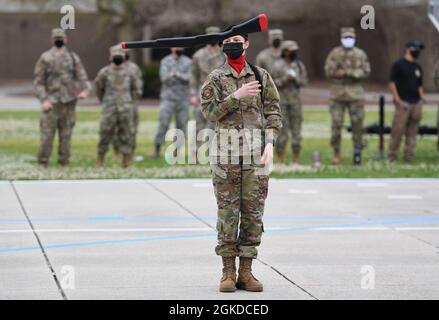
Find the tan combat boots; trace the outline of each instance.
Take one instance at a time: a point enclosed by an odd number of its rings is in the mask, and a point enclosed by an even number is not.
[[[340,151],[336,151],[334,154],[334,159],[333,157],[332,164],[335,165],[340,165],[341,163],[341,155]]]
[[[223,271],[222,278],[221,278],[219,291],[222,292],[235,292],[237,288],[236,287],[236,272],[235,257],[222,257],[223,263]]]
[[[251,273],[251,269],[253,258],[248,258],[240,257],[240,262],[238,274],[238,278],[236,286],[238,289],[242,289],[248,291],[255,292],[259,292],[263,291],[263,287],[262,283],[257,280]]]

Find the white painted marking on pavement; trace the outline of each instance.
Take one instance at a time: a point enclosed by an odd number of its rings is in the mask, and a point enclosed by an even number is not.
[[[289,189],[288,192],[290,194],[298,194],[311,195],[318,194],[319,191],[317,190],[310,190],[312,189],[307,190],[293,189]]]
[[[77,232],[81,233],[104,232],[112,233],[113,232],[173,232],[196,231],[212,231],[212,229],[205,227],[184,227],[180,228],[111,228],[75,229],[36,229],[36,233],[72,233]],[[405,231],[435,231],[439,230],[439,227],[397,227],[393,228],[382,226],[360,227],[329,227],[322,226],[320,227],[312,227],[299,231],[386,231],[390,230]],[[0,230],[0,234],[32,233],[34,230],[26,229],[14,229],[10,230]],[[277,231],[290,230],[290,227],[267,227],[266,231]]]
[[[83,229],[35,229],[35,232],[40,233],[49,233],[56,232],[60,233],[77,232],[168,232],[196,231],[211,231],[211,229],[206,227],[189,227],[187,228],[111,228],[113,229],[105,228]],[[0,233],[26,233],[33,232],[33,230],[25,229],[16,229],[14,230],[0,230]]]
[[[419,195],[388,195],[388,199],[393,200],[419,200],[423,199],[423,196]]]
[[[211,188],[214,186],[210,183],[195,183],[191,185],[194,187],[199,188]]]
[[[398,227],[393,229],[400,231],[438,231],[439,229],[439,227]]]
[[[361,183],[357,183],[357,187],[362,188],[373,188],[386,187],[390,184],[382,182],[359,182]]]

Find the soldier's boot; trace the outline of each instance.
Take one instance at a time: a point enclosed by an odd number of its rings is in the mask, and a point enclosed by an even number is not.
[[[129,168],[127,167],[131,166],[132,162],[132,154],[124,154],[123,156],[122,163],[122,167],[125,168]]]
[[[341,163],[341,155],[340,151],[335,151],[334,156],[332,162],[333,165],[340,165]]]
[[[62,168],[66,168],[69,167],[69,162],[59,162],[59,164]]]
[[[154,159],[155,158],[160,158],[160,151],[161,147],[160,144],[156,144],[155,147]]]
[[[236,287],[236,272],[235,257],[222,257],[223,264],[222,277],[221,276],[219,291],[222,292],[235,292],[237,288]]]
[[[48,168],[48,164],[46,163],[39,163],[38,166],[39,169],[47,169]]]
[[[105,159],[105,156],[103,155],[98,155],[97,161],[96,163],[96,167],[100,168],[103,167]]]
[[[285,153],[283,152],[277,152],[277,162],[280,163],[284,163],[285,159]]]
[[[121,158],[121,153],[119,149],[115,148],[113,150],[113,154],[114,158],[119,159]]]
[[[293,160],[292,158],[293,164],[299,164],[300,162],[300,154],[298,152],[294,152],[293,155]]]
[[[362,162],[362,147],[360,146],[356,146],[354,152],[354,157],[353,162],[355,166],[360,166]]]
[[[253,276],[251,267],[253,259],[249,258],[240,257],[240,263],[239,267],[237,284],[236,285],[238,289],[242,289],[248,291],[255,292],[259,292],[263,291],[263,287],[262,283]]]

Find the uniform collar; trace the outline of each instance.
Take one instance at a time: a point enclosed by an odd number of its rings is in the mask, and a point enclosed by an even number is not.
[[[50,50],[52,54],[58,56],[62,55],[66,53],[68,49],[65,46],[63,52],[61,53],[57,52],[59,51],[54,47],[53,46]]]
[[[226,62],[224,65],[224,70],[226,75],[231,75],[235,78],[240,78],[248,75],[249,74],[254,75],[254,73],[247,62],[246,61],[245,66],[244,68],[238,76],[237,72]]]

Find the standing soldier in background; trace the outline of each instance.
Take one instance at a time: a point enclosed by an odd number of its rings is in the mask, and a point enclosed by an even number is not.
[[[186,130],[188,119],[189,91],[189,83],[191,76],[191,59],[183,55],[183,48],[171,48],[171,53],[162,59],[160,63],[160,68],[161,92],[160,97],[161,101],[159,117],[159,127],[155,139],[155,158],[160,157],[160,152],[161,146],[165,141],[165,137],[174,113],[176,116],[176,128],[182,130],[186,135]]]
[[[280,59],[281,52],[280,48],[283,40],[283,31],[280,29],[273,29],[268,31],[268,39],[269,47],[263,50],[257,55],[256,60],[256,65],[266,70],[271,73],[273,65],[276,60]]]
[[[47,167],[51,154],[54,137],[58,129],[59,142],[58,161],[61,166],[68,166],[70,159],[70,148],[72,132],[75,124],[76,116],[76,108],[77,100],[86,98],[91,87],[86,72],[78,55],[65,47],[68,39],[64,30],[57,28],[52,30],[51,35],[52,48],[42,54],[36,64],[34,74],[34,90],[36,97],[40,100],[42,107],[42,111],[40,121],[40,144],[38,156],[38,162],[41,167]]]
[[[95,87],[97,96],[102,105],[102,117],[100,127],[100,139],[98,147],[98,155],[97,166],[101,167],[104,162],[105,155],[108,150],[111,141],[119,141],[119,149],[123,156],[123,167],[128,167],[131,163],[134,142],[133,140],[135,103],[142,93],[142,88],[138,86],[139,82],[135,75],[124,64],[125,54],[119,45],[111,48],[110,53],[111,64],[100,70],[95,81]]]
[[[404,57],[395,62],[391,67],[389,87],[393,97],[395,105],[395,112],[392,124],[391,138],[390,139],[388,159],[392,164],[397,158],[402,137],[405,134],[405,140],[404,161],[413,161],[415,156],[416,140],[420,122],[422,118],[422,110],[424,97],[423,82],[423,72],[421,67],[416,61],[425,45],[417,41],[407,43]]]
[[[283,126],[278,138],[276,145],[276,152],[280,163],[284,162],[285,156],[285,148],[288,141],[289,131],[291,131],[292,139],[293,163],[298,164],[301,146],[301,129],[303,117],[302,114],[302,105],[300,97],[300,88],[307,85],[308,81],[307,71],[304,64],[298,58],[299,46],[295,41],[286,40],[281,44],[281,55],[282,59],[275,61],[272,72],[273,79],[279,91],[283,118]]]
[[[324,67],[326,76],[332,80],[333,84],[331,90],[330,110],[332,118],[332,131],[331,144],[334,150],[334,157],[332,162],[335,166],[341,163],[341,142],[344,117],[345,110],[348,110],[351,120],[353,141],[355,150],[354,155],[354,165],[361,165],[361,153],[363,146],[363,129],[365,96],[361,81],[369,76],[370,72],[370,64],[367,56],[365,52],[355,46],[356,37],[354,28],[341,28],[341,45],[333,49],[328,56]]]
[[[143,91],[143,75],[141,70],[138,65],[130,60],[130,55],[128,49],[123,49],[125,56],[125,60],[124,65],[134,77],[137,82],[136,87],[139,88]],[[137,135],[139,123],[139,111],[137,103],[135,103],[134,108],[133,117],[134,117],[133,121],[134,125],[133,136],[133,154],[135,150],[137,143]],[[115,155],[118,156],[120,155],[120,143],[117,139],[113,139],[112,143]],[[116,127],[116,131],[118,130]],[[116,45],[119,46],[121,45]]]
[[[225,56],[221,49],[219,43],[215,42],[216,43],[211,43],[195,52],[192,61],[192,73],[190,82],[191,104],[195,107],[196,132],[197,138],[200,130],[207,128],[214,129],[214,124],[206,120],[201,111],[199,98],[201,87],[207,78],[207,77],[213,70],[222,66],[225,62]],[[207,28],[206,29],[206,34],[219,33],[221,28],[212,26]],[[202,142],[197,140],[197,151]]]
[[[433,76],[434,76],[434,82],[437,90],[439,91],[439,61],[438,61],[435,63]],[[439,107],[438,105],[437,120],[437,135],[438,133],[437,148],[439,154]],[[439,161],[438,159],[438,163],[439,165]]]

